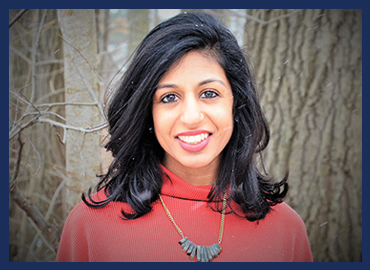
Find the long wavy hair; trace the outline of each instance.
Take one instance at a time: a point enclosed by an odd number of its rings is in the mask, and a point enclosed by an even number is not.
[[[220,201],[226,187],[229,187],[228,203],[235,202],[238,209],[231,209],[234,213],[252,221],[263,219],[274,205],[282,202],[288,190],[287,175],[280,181],[274,182],[258,169],[257,162],[259,153],[266,148],[270,138],[268,125],[259,103],[253,71],[247,56],[239,46],[233,34],[212,16],[205,13],[187,13],[180,14],[159,24],[145,37],[136,50],[128,67],[108,101],[107,117],[110,137],[105,147],[111,152],[114,158],[106,174],[102,175],[96,187],[97,191],[104,189],[107,199],[95,202],[91,197],[92,189],[88,190],[88,199],[83,193],[82,200],[91,208],[101,208],[113,201],[127,202],[132,210],[127,212],[122,210],[123,219],[136,219],[152,211],[152,204],[158,200],[162,185],[162,171],[160,167],[164,152],[151,129],[153,125],[152,108],[152,101],[157,85],[171,67],[190,51],[202,51],[210,53],[224,70],[232,89],[234,100],[233,108],[234,128],[230,140],[222,152],[218,176],[208,196],[210,202]],[[220,207],[216,207],[214,211],[221,211]]]

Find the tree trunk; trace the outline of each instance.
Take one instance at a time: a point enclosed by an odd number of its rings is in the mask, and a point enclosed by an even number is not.
[[[97,63],[97,48],[95,18],[94,10],[75,9],[77,10],[58,10],[58,17],[64,41],[65,83],[65,101],[68,103],[94,103],[98,104],[99,90],[97,77],[95,72]],[[80,201],[82,191],[86,192],[88,188],[96,185],[96,174],[99,173],[100,167],[99,155],[100,151],[99,142],[99,136],[92,133],[85,134],[66,129],[66,170],[69,177],[66,183],[66,197],[65,199],[67,212]],[[66,118],[68,122],[80,127],[93,127],[97,125],[101,122],[98,106],[66,106]]]
[[[303,10],[294,12],[285,10],[248,10],[245,27],[245,45],[255,65],[262,104],[271,128],[271,140],[264,156],[266,166],[271,175],[281,178],[288,168],[290,172],[289,178],[290,190],[287,201],[301,216],[306,224],[315,261],[362,261],[362,90],[362,10]],[[281,16],[285,16],[269,23],[261,23],[248,16],[252,16],[261,20],[268,21]]]
[[[147,9],[129,9],[128,11],[127,9],[128,15],[128,22],[129,26],[128,39],[128,54],[129,56],[133,52],[149,31],[149,10]]]

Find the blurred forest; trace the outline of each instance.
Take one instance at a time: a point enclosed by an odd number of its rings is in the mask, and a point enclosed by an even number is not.
[[[107,124],[104,115],[104,94],[124,71],[130,55],[142,39],[156,24],[185,10],[117,10],[113,9],[81,10],[23,10],[9,9],[9,261],[19,262],[28,261],[40,262],[54,261],[63,224],[70,210],[81,199],[81,194],[97,183],[96,175],[103,172],[112,159],[103,147]],[[264,154],[265,165],[270,176],[280,179],[288,169],[290,188],[286,202],[300,214],[306,225],[315,261],[326,262],[362,261],[362,10],[239,10],[225,9],[221,10],[201,10],[214,15],[225,23],[237,38],[240,45],[249,55],[254,66],[262,105],[271,129],[271,141]]]

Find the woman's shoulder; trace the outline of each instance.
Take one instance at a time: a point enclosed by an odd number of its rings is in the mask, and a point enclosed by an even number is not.
[[[127,211],[129,207],[127,203],[119,202],[109,202],[106,206],[100,207],[92,207],[88,205],[83,201],[81,200],[71,211],[68,215],[66,222],[71,223],[85,223],[88,221],[94,222],[95,221],[104,218],[113,214],[115,215],[119,215],[123,209]],[[94,193],[89,197],[86,198],[87,203],[102,202],[107,199],[107,197],[103,189],[95,193]]]
[[[283,202],[274,206],[273,205],[271,212],[266,216],[268,219],[275,220],[282,223],[287,224],[291,226],[305,227],[303,220],[299,214],[290,206],[287,203]]]

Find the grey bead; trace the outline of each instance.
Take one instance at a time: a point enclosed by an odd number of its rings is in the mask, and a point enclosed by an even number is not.
[[[217,257],[218,255],[218,254],[214,246],[215,245],[211,245],[209,248],[209,249],[211,253],[212,259]]]
[[[183,247],[183,251],[186,252],[187,251],[189,247],[192,243],[190,240],[188,240],[184,242],[181,246]]]
[[[181,245],[186,241],[188,240],[188,237],[185,237],[179,241],[180,246]]]
[[[204,249],[204,247],[202,246],[200,246],[200,260],[201,262],[205,262]]]
[[[194,244],[194,246],[190,256],[190,259],[193,259],[194,258],[197,251],[197,248],[198,246]]]
[[[202,253],[203,257],[203,261],[202,259],[203,262],[208,262],[209,261],[208,258],[207,250],[205,246],[203,246],[202,249],[203,255]]]
[[[201,246],[197,246],[197,256],[196,254],[197,258],[197,262],[200,262],[201,260]]]
[[[211,255],[212,259],[214,258],[215,252],[213,248],[213,245],[207,247],[210,255]]]
[[[196,245],[195,244],[191,242],[191,243],[187,251],[187,254],[190,255],[192,253],[193,249],[197,248],[196,247]]]
[[[219,255],[221,251],[221,246],[220,248],[219,244],[214,244],[213,246],[217,254],[218,255]]]
[[[221,253],[222,249],[220,245],[218,244],[216,244],[216,246],[218,250],[218,255]]]
[[[210,261],[214,258],[213,257],[210,250],[210,246],[205,247],[206,249],[207,254],[208,258],[208,261]]]

